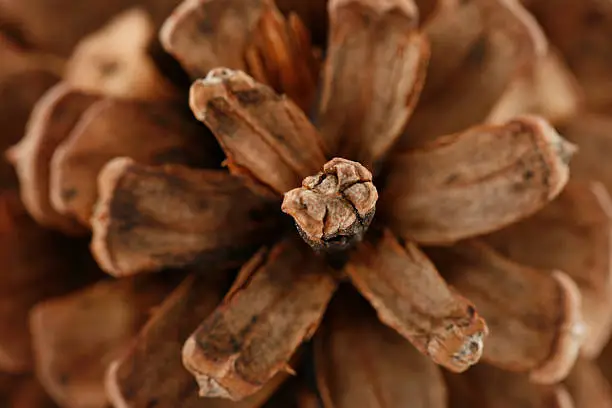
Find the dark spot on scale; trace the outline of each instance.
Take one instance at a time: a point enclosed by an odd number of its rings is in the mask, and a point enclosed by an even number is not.
[[[583,18],[584,25],[589,26],[600,25],[605,22],[605,17],[603,13],[599,10],[595,9],[591,8],[593,9],[590,9],[584,14],[582,20]]]
[[[477,65],[482,63],[486,57],[487,51],[487,42],[485,38],[481,36],[476,42],[471,49],[467,57],[467,61],[472,64]]]
[[[69,376],[65,373],[61,373],[58,378],[59,382],[63,385],[67,385],[69,381]]]
[[[159,401],[156,399],[151,399],[146,405],[147,408],[154,408],[158,406],[159,405]]]
[[[523,174],[523,179],[524,181],[528,181],[531,180],[534,176],[534,172],[530,170],[526,170]]]
[[[101,61],[98,66],[101,76],[106,77],[111,76],[115,74],[119,71],[120,67],[119,63],[115,61]]]
[[[239,91],[234,94],[236,98],[237,98],[241,105],[256,105],[262,103],[266,98],[264,94],[258,89],[248,89],[250,90]]]
[[[233,118],[228,115],[230,108],[227,102],[221,98],[216,98],[208,101],[207,108],[208,112],[207,116],[212,117],[216,123],[211,126],[214,131],[228,137],[233,135],[238,130],[238,126]]]
[[[66,201],[70,201],[71,200],[77,196],[77,190],[74,188],[68,188],[66,189],[62,189],[61,194],[62,199]]]
[[[459,174],[455,173],[451,173],[445,180],[445,184],[447,184],[448,185],[453,183],[459,179]]]
[[[470,317],[474,317],[476,313],[476,312],[475,308],[471,305],[468,305],[467,310],[467,312]]]

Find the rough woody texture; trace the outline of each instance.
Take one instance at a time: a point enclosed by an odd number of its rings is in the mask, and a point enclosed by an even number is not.
[[[289,239],[278,244],[268,252],[261,251],[243,267],[236,282],[220,306],[204,321],[187,341],[183,350],[184,365],[196,376],[200,389],[200,396],[221,397],[239,400],[255,393],[281,371],[293,372],[289,365],[291,357],[304,340],[308,340],[317,328],[329,301],[336,288],[336,282],[332,271],[319,259],[311,254],[302,242]]]
[[[484,364],[480,364],[461,375],[445,374],[450,393],[450,399],[449,408],[556,408],[578,408],[565,387],[561,384],[549,385],[541,385],[530,382],[527,376],[508,372]]]
[[[60,230],[66,233],[77,234],[82,233],[86,230],[77,223],[75,219],[59,213],[51,204],[49,182],[51,171],[51,159],[56,149],[69,135],[83,114],[98,98],[73,89],[67,85],[62,83],[52,88],[38,101],[31,114],[24,137],[8,151],[8,157],[15,167],[20,181],[21,198],[30,215],[41,225]]]
[[[79,256],[74,255],[75,250],[84,250],[84,246],[70,241],[59,235],[43,229],[30,218],[20,202],[17,192],[3,190],[0,194],[0,262],[2,266],[0,274],[0,370],[21,373],[32,369],[32,363],[30,334],[27,321],[31,307],[46,298],[65,294],[90,280],[92,274],[79,263]]]
[[[171,99],[177,97],[176,90],[160,72],[149,52],[149,47],[156,37],[155,28],[151,19],[143,9],[131,9],[116,16],[101,29],[91,34],[80,41],[67,64],[64,80],[73,86],[82,90],[101,93],[111,96],[144,99]]]
[[[261,406],[278,387],[278,381],[273,381],[259,393],[239,403],[235,403],[226,399],[204,400],[198,396],[197,384],[189,373],[183,366],[179,357],[184,343],[194,328],[211,313],[221,300],[225,289],[227,279],[222,277],[212,277],[204,275],[207,271],[201,270],[197,275],[189,277],[164,300],[136,338],[134,344],[117,360],[111,364],[107,373],[107,389],[111,403],[118,408],[157,406],[179,406],[185,408],[196,408],[205,406],[209,408],[255,408]],[[285,376],[280,375],[279,380]]]
[[[170,103],[156,102],[142,102],[109,98],[105,98],[90,107],[69,135],[55,150],[51,161],[50,188],[49,192],[52,206],[61,213],[75,217],[85,226],[89,225],[98,194],[96,181],[99,173],[106,163],[115,157],[124,156],[129,157],[142,164],[181,164],[196,167],[213,167],[220,162],[218,147],[214,145],[214,140],[199,123],[191,118],[182,106]]]
[[[145,166],[134,163],[131,159],[116,158],[104,167],[99,178],[99,200],[92,221],[93,236],[92,250],[101,268],[115,276],[122,276],[174,267],[183,267],[195,264],[223,266],[238,266],[252,254],[261,244],[266,242],[277,232],[274,214],[276,203],[271,203],[254,195],[239,180],[220,170],[197,170],[179,166]]]
[[[463,372],[480,359],[483,349],[483,341],[488,331],[486,324],[479,316],[472,305],[448,286],[425,255],[411,241],[401,245],[390,232],[386,231],[365,242],[355,251],[345,268],[345,272],[360,292],[375,308],[381,321],[394,329],[411,342],[419,351],[428,356],[436,363],[456,372]]]
[[[438,11],[423,28],[431,44],[431,57],[421,100],[410,120],[400,142],[400,146],[418,146],[439,136],[456,132],[484,121],[516,75],[528,63],[545,52],[546,46],[545,40],[539,28],[533,19],[516,0],[469,0],[452,2],[450,6]]]
[[[315,337],[315,364],[317,384],[324,407],[335,408],[368,407],[379,407],[446,408],[446,389],[440,369],[405,340],[391,329],[378,322],[374,313],[362,304],[362,299],[350,300],[353,294],[339,297],[334,300],[326,316],[321,329]]]
[[[319,65],[313,52],[309,33],[297,14],[290,12],[287,18],[283,17],[272,0],[185,0],[175,11],[164,24],[160,36],[165,49],[177,58],[193,79],[205,77],[213,68],[221,67],[248,72],[258,81],[270,86],[280,93],[285,93],[304,110],[309,109],[315,96]]]
[[[562,380],[569,372],[575,360],[584,337],[584,328],[580,308],[580,295],[575,283],[564,273],[559,271],[538,270],[515,263],[503,257],[482,243],[469,241],[445,249],[430,252],[431,257],[449,283],[475,304],[490,328],[490,334],[484,349],[483,360],[505,370],[528,373],[531,380],[535,382],[549,384]]]
[[[424,81],[428,55],[427,41],[417,27],[418,11],[412,0],[331,0],[328,5],[331,23],[331,29],[323,76],[320,109],[320,128],[328,149],[337,155],[361,162],[368,168],[381,159],[400,135],[418,99]]]
[[[245,55],[248,71],[257,81],[264,83],[281,93],[285,94],[306,112],[309,111],[315,97],[319,73],[319,61],[315,58],[310,40],[310,33],[296,14],[290,13],[286,20],[274,7],[266,7],[263,13],[251,44],[247,47]]]
[[[177,59],[193,79],[205,77],[211,69],[221,66],[243,71],[247,70],[245,55],[247,49],[253,39],[260,19],[266,8],[273,7],[270,0],[230,0],[226,1],[212,0],[189,0],[182,2],[168,18],[161,29],[160,38],[165,49]]]
[[[104,375],[106,367],[122,350],[145,322],[152,307],[156,306],[172,289],[172,283],[161,279],[155,280],[145,277],[145,279],[126,279],[101,282],[88,288],[62,298],[49,300],[35,306],[31,316],[31,326],[36,363],[37,375],[47,390],[60,405],[75,408],[105,408],[108,402],[104,387]]]
[[[497,230],[534,213],[558,195],[569,177],[568,162],[575,148],[560,137],[550,125],[541,118],[528,116],[513,120],[503,125],[484,125],[441,138],[425,146],[396,155],[389,164],[389,175],[380,202],[381,213],[391,222],[390,227],[400,236],[412,239],[420,243],[433,244],[451,243],[461,239]]]
[[[323,171],[316,175],[305,178],[302,183],[302,187],[291,190],[285,194],[281,210],[294,218],[298,230],[303,239],[317,251],[326,251],[330,252],[346,250],[361,241],[375,214],[375,207],[378,196],[377,190],[372,182],[372,174],[364,167],[358,163],[339,158],[334,158],[323,166]]]
[[[281,194],[298,186],[305,177],[316,174],[325,162],[325,158],[321,137],[303,112],[288,98],[278,95],[269,87],[259,83],[243,72],[221,68],[211,71],[205,79],[199,80],[192,85],[190,95],[190,105],[196,117],[209,127],[221,145],[227,156],[226,162],[230,172],[248,180],[250,186],[265,194],[273,196]]]
[[[486,240],[504,255],[518,262],[540,268],[564,270],[577,284],[582,296],[582,308],[586,326],[586,332],[582,349],[583,354],[591,358],[596,357],[609,339],[612,328],[612,200],[601,183],[570,181],[562,193],[550,204],[530,218],[488,236]]]

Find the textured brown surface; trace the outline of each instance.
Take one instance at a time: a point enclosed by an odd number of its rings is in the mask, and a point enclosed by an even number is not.
[[[565,380],[564,384],[573,398],[574,402],[576,408],[588,408],[592,407],[603,408],[612,408],[612,391],[609,383],[595,363],[583,358],[579,358],[570,374]]]
[[[276,94],[271,88],[257,82],[243,72],[224,69],[218,69],[209,73],[205,79],[196,81],[191,87],[190,98],[190,105],[196,117],[212,130],[227,156],[226,163],[232,173],[242,177],[249,181],[249,185],[265,194],[278,195],[299,186],[303,178],[317,173],[326,161],[321,138],[318,132],[301,109],[286,97]]]
[[[15,167],[20,183],[20,189],[22,201],[32,217],[40,224],[47,227],[56,229],[69,234],[79,234],[86,230],[72,218],[59,213],[50,203],[50,189],[51,159],[57,147],[67,138],[85,111],[96,101],[97,97],[73,89],[64,83],[60,83],[48,91],[36,104],[29,119],[24,137],[14,146],[9,150],[7,155]]]
[[[450,284],[475,304],[490,328],[490,334],[484,345],[483,360],[508,371],[528,372],[532,381],[549,384],[562,380],[569,372],[576,358],[584,336],[584,328],[580,307],[580,296],[576,284],[565,274],[559,271],[539,270],[521,265],[508,260],[480,242],[468,241],[450,248],[430,252],[433,261]]]
[[[84,246],[66,239],[59,235],[43,229],[30,218],[19,200],[17,192],[3,191],[0,195],[0,268],[0,369],[11,372],[22,372],[32,369],[30,334],[27,321],[30,309],[34,304],[48,297],[61,295],[89,281],[91,275],[84,265],[78,264],[80,255],[74,256],[74,251],[85,250]]]
[[[362,300],[354,299],[349,295],[339,297],[332,302],[321,329],[315,337],[315,365],[318,388],[325,408],[385,408],[400,407],[423,408],[446,408],[446,388],[440,369],[428,359],[420,353],[407,341],[392,330],[378,322],[375,314],[364,305]]]
[[[364,297],[368,299],[377,312],[380,320],[393,328],[412,343],[417,349],[437,363],[455,372],[463,372],[480,359],[487,331],[486,325],[471,304],[452,290],[445,282],[425,255],[411,241],[401,245],[390,232],[386,231],[379,236],[373,236],[356,250],[345,267],[345,272]]]
[[[584,113],[574,117],[564,123],[559,127],[559,131],[570,141],[578,146],[579,150],[574,157],[570,166],[570,170],[573,178],[579,178],[585,180],[592,180],[601,181],[609,191],[607,192],[612,192],[612,160],[610,160],[610,153],[612,150],[612,116],[589,113]]]
[[[30,43],[45,50],[67,56],[80,39],[100,28],[116,14],[134,5],[143,5],[151,14],[156,24],[160,24],[180,0],[115,0],[76,2],[72,0],[0,0],[0,14],[6,17],[8,22],[13,23]]]
[[[484,125],[441,138],[420,148],[396,155],[389,164],[389,176],[379,202],[379,211],[390,223],[390,227],[399,235],[421,243],[434,244],[449,243],[472,236],[494,231],[528,216],[540,209],[556,196],[566,183],[569,175],[568,162],[574,149],[572,145],[563,140],[549,124],[539,117],[527,116],[499,125]]]
[[[211,135],[179,105],[160,102],[140,102],[110,98],[106,98],[94,104],[87,110],[71,133],[55,150],[51,163],[50,186],[51,202],[55,209],[67,215],[76,217],[83,225],[88,226],[98,195],[96,182],[100,171],[108,161],[119,156],[129,157],[141,164],[182,164],[197,167],[216,167],[220,162],[218,148]]]
[[[339,158],[334,158],[323,166],[323,171],[316,175],[305,178],[302,183],[302,187],[291,190],[285,194],[281,210],[293,217],[297,228],[303,239],[317,251],[325,251],[330,252],[346,250],[362,240],[374,216],[378,193],[372,181],[372,174],[364,167],[358,163]]]
[[[471,368],[467,373],[461,375],[445,374],[450,393],[450,401],[449,408],[577,408],[572,398],[563,385],[540,385],[529,382],[526,376],[503,371],[484,364]]]
[[[279,384],[274,382],[260,392],[242,402],[236,403],[226,399],[211,399],[199,397],[197,384],[187,370],[183,367],[180,356],[183,344],[196,326],[210,314],[221,300],[228,278],[209,276],[211,271],[202,270],[196,275],[188,278],[164,300],[135,340],[135,344],[129,348],[125,354],[111,364],[107,374],[107,388],[111,403],[117,408],[157,406],[164,407],[199,408],[255,408],[261,406]]]
[[[488,122],[501,123],[510,119],[515,116],[525,114],[536,114],[544,117],[551,122],[557,124],[562,122],[575,115],[583,106],[583,94],[573,74],[559,55],[550,49],[547,54],[534,59],[526,69],[517,74],[491,112],[487,120]]]
[[[612,7],[609,2],[597,0],[531,0],[529,8],[534,14],[543,28],[551,43],[560,50],[566,61],[577,77],[585,92],[587,105],[592,109],[608,108],[612,107]]]
[[[116,280],[100,282],[83,290],[64,297],[45,301],[36,305],[32,312],[31,321],[37,375],[46,389],[60,405],[72,408],[106,408],[108,402],[104,387],[104,374],[107,367],[118,355],[146,321],[152,308],[158,305],[172,289],[172,281],[156,280],[146,278]]]
[[[100,200],[92,220],[93,235],[92,250],[102,269],[116,276],[122,276],[174,267],[184,267],[194,264],[224,266],[238,266],[277,232],[274,215],[278,204],[264,200],[250,192],[239,180],[220,170],[198,170],[176,165],[160,166],[142,166],[125,157],[112,160],[102,171],[99,180]]]
[[[541,32],[531,16],[514,0],[469,0],[452,2],[452,6],[434,15],[424,28],[425,33],[431,43],[431,58],[422,97],[400,141],[400,146],[417,146],[445,134],[457,132],[484,121],[517,73],[537,56],[545,52],[546,44]]]
[[[157,40],[157,33],[152,20],[144,9],[131,9],[117,15],[102,28],[80,40],[67,63],[63,79],[76,88],[86,91],[100,93],[110,96],[139,99],[152,100],[175,99],[179,97],[176,90],[162,74],[157,67],[150,50]]]
[[[317,328],[327,305],[337,285],[331,271],[300,241],[288,240],[276,245],[269,252],[261,251],[243,267],[235,284],[222,303],[198,328],[186,343],[183,352],[184,364],[197,378],[201,395],[239,400],[255,393],[276,375],[284,371],[291,372],[290,359],[302,342],[309,339]]]
[[[486,237],[486,241],[508,257],[518,262],[540,268],[557,269],[567,273],[577,284],[582,294],[582,307],[586,330],[582,351],[588,357],[596,357],[609,339],[612,328],[612,222],[612,201],[602,184],[595,182],[583,182],[571,180],[557,199],[533,216]]]
[[[412,1],[402,0],[379,1],[375,0],[331,0],[328,5],[331,30],[323,74],[319,124],[324,139],[329,151],[342,157],[360,162],[372,170],[371,166],[382,158],[400,135],[418,100],[425,76],[429,50],[426,39],[418,30],[418,11]]]

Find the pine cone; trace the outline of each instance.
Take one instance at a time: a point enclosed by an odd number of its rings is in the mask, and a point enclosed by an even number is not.
[[[7,383],[31,387],[31,402],[11,384],[0,390],[13,407],[42,407],[51,404],[40,385],[60,407],[301,407],[612,407],[605,362],[612,324],[610,300],[612,173],[606,169],[610,105],[599,87],[612,73],[602,54],[575,47],[593,40],[593,49],[612,49],[612,36],[605,36],[612,10],[596,0],[564,0],[563,20],[573,29],[571,39],[552,17],[562,10],[551,0],[421,0],[336,0],[307,2],[274,0],[185,0],[168,16],[174,2],[161,0],[101,3],[73,15],[45,1],[0,1],[0,52],[5,65],[0,72],[0,122],[6,130],[1,143],[17,174],[6,163],[0,173],[0,200],[4,299],[0,311],[0,369],[7,372]],[[60,22],[65,22],[66,35],[48,38]]]

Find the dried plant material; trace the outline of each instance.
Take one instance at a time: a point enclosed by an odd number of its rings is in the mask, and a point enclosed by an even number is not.
[[[378,196],[377,190],[372,182],[372,174],[359,163],[340,158],[334,158],[323,166],[323,171],[316,175],[305,178],[302,183],[302,187],[291,190],[285,194],[282,206],[282,211],[292,216],[300,234],[307,243],[317,251],[332,252],[346,250],[362,240],[375,214],[375,207]]]
[[[181,106],[159,102],[152,103],[112,99],[106,99],[96,103],[88,109],[73,131],[56,150],[51,162],[50,191],[52,204],[60,213],[76,217],[84,225],[89,226],[97,194],[96,182],[99,172],[108,161],[119,156],[127,156],[142,164],[164,164],[168,163],[181,164],[197,167],[212,167],[220,162],[214,140],[199,123],[188,116]]]
[[[310,40],[310,34],[298,15],[292,12],[285,18],[277,9],[273,0],[185,0],[167,20],[161,30],[160,37],[165,49],[178,60],[193,79],[202,78],[215,68],[222,67],[249,72],[258,81],[272,87],[280,93],[285,93],[303,109],[307,110],[311,105],[315,94],[319,68]],[[310,2],[300,2],[302,11],[311,6]]]
[[[608,1],[592,0],[562,0],[558,1],[542,0],[532,0],[529,6],[531,11],[538,19],[545,31],[552,44],[559,48],[569,66],[576,75],[586,95],[586,102],[592,109],[612,105],[612,8]]]
[[[612,221],[612,200],[602,184],[594,182],[570,181],[558,198],[533,216],[522,222],[514,224],[487,237],[487,241],[503,254],[518,262],[538,268],[563,270],[576,282],[581,292],[583,316],[587,330],[582,348],[583,354],[592,358],[597,356],[609,339],[612,329]]]
[[[88,281],[90,276],[87,271],[77,270],[73,251],[80,249],[78,245],[40,227],[30,218],[20,202],[17,192],[2,191],[0,195],[0,260],[2,267],[0,274],[0,369],[4,371],[19,372],[30,370],[32,366],[30,335],[27,321],[30,308],[38,302],[48,297],[61,295]]]
[[[489,326],[491,334],[487,340],[482,360],[509,371],[528,372],[531,380],[538,383],[549,384],[562,380],[569,372],[576,358],[584,336],[584,327],[580,310],[580,294],[576,285],[564,272],[539,270],[512,262],[480,242],[468,241],[449,248],[433,251],[429,254],[448,283],[473,302]]]
[[[324,408],[381,407],[446,408],[446,389],[442,375],[438,367],[420,353],[407,341],[389,328],[380,324],[371,310],[365,309],[359,299],[348,301],[349,295],[335,300],[326,316],[321,329],[315,337],[315,363],[317,384]]]
[[[576,114],[582,102],[582,94],[575,78],[557,54],[550,52],[545,56],[538,57],[525,72],[515,78],[490,114],[488,122],[501,123],[521,114],[537,114],[543,116],[552,122],[558,123],[571,117]]]
[[[116,16],[104,27],[81,40],[77,46],[66,67],[65,80],[74,87],[89,92],[96,92],[117,97],[144,99],[176,99],[177,92],[172,85],[160,72],[154,61],[148,53],[148,47],[156,39],[156,31],[152,21],[144,10],[136,8],[124,12]]]
[[[578,145],[579,150],[574,157],[570,166],[572,177],[588,180],[597,180],[602,182],[607,187],[608,191],[612,192],[612,162],[610,159],[610,153],[612,150],[612,117],[599,114],[591,114],[587,113],[576,116],[559,127],[559,131],[569,140]]]
[[[279,372],[293,372],[289,365],[291,357],[302,342],[309,339],[317,328],[327,305],[336,288],[336,281],[331,270],[300,243],[293,240],[287,240],[277,245],[268,252],[261,251],[243,267],[233,289],[228,294],[221,305],[202,323],[185,344],[183,351],[183,363],[195,376],[200,388],[200,395],[240,400],[257,392]]]
[[[31,326],[38,378],[57,403],[70,408],[103,408],[109,406],[104,388],[104,375],[106,368],[121,352],[146,321],[151,308],[159,304],[172,288],[172,281],[160,279],[124,279],[100,282],[93,286],[65,297],[45,301],[35,306],[31,315]]]
[[[269,85],[280,93],[284,93],[307,113],[313,102],[316,92],[319,73],[319,62],[314,55],[309,32],[296,13],[290,13],[287,20],[274,6],[273,1],[263,1],[264,8],[250,44],[246,47],[245,54],[247,71],[259,82]]]
[[[276,0],[274,1],[281,12],[285,15],[289,15],[293,13],[297,14],[306,27],[312,32],[313,42],[319,45],[325,44],[327,40],[328,27],[329,23],[327,16],[327,6],[328,0],[310,0],[306,2],[302,0]]]
[[[24,134],[31,110],[40,97],[59,80],[57,76],[45,70],[30,70],[19,72],[0,78],[0,129],[2,129],[2,137],[0,141],[0,150],[3,151],[19,141]],[[4,187],[12,187],[16,184],[14,172],[10,165],[3,160],[0,160],[0,184]]]
[[[435,362],[455,372],[463,372],[480,359],[483,349],[483,341],[488,332],[487,326],[471,304],[448,287],[434,266],[414,244],[409,242],[402,246],[390,232],[386,231],[380,236],[374,236],[368,241],[364,242],[352,256],[345,268],[346,273],[357,288],[376,310],[381,321],[394,329],[411,342],[419,351],[428,356]]]
[[[51,206],[49,192],[50,162],[55,150],[67,137],[78,121],[85,110],[95,102],[96,97],[74,90],[64,84],[59,84],[47,92],[35,105],[27,125],[26,132],[20,142],[8,151],[8,157],[15,167],[20,181],[21,198],[30,215],[40,224],[47,227],[57,229],[69,234],[77,234],[82,233],[86,230],[72,218],[59,213]]]
[[[249,186],[264,194],[276,196],[297,187],[304,178],[318,172],[322,165],[326,162],[321,137],[305,115],[291,100],[277,94],[270,88],[255,81],[243,72],[220,68],[211,71],[205,79],[196,81],[192,86],[190,94],[190,105],[196,117],[211,129],[228,157],[226,162],[231,172],[248,180]]]
[[[449,408],[573,408],[578,408],[564,386],[560,384],[548,385],[535,384],[529,381],[527,376],[504,371],[485,364],[479,364],[462,375],[450,374],[445,375],[450,394]]]
[[[575,149],[573,145],[563,140],[547,122],[540,118],[525,116],[500,125],[487,125],[475,127],[460,133],[446,136],[425,146],[396,155],[389,164],[390,173],[381,199],[380,206],[391,226],[401,236],[421,243],[434,244],[449,243],[465,238],[493,231],[529,216],[541,208],[558,195],[568,179],[568,162]]]
[[[593,407],[602,408],[612,408],[612,391],[608,382],[595,363],[580,357],[577,361],[569,376],[565,379],[564,383],[573,398],[576,408],[589,408]]]
[[[374,0],[331,0],[329,6],[331,30],[325,65],[320,110],[320,129],[329,151],[337,152],[341,156],[362,162],[368,167],[382,158],[401,133],[418,99],[424,81],[428,55],[428,46],[424,37],[418,30],[418,11],[412,0],[392,0],[381,2]]]
[[[457,5],[435,15],[424,29],[431,42],[431,60],[422,99],[415,111],[400,142],[400,146],[419,146],[441,135],[457,132],[481,122],[486,119],[517,73],[535,58],[545,53],[546,45],[544,37],[534,20],[516,0],[471,0],[456,3]]]
[[[99,181],[100,198],[92,222],[93,233],[92,250],[101,268],[114,276],[122,276],[174,267],[182,267],[194,264],[226,266],[239,266],[261,245],[277,234],[277,224],[273,215],[277,210],[277,203],[267,201],[251,193],[239,180],[220,170],[197,170],[179,166],[149,166],[139,165],[126,158],[117,158],[107,164],[100,174]]]
[[[247,71],[245,55],[247,48],[251,43],[258,28],[258,24],[265,9],[274,7],[272,1],[268,0],[184,0],[167,19],[160,32],[160,39],[165,49],[177,59],[193,79],[205,77],[214,68],[222,66],[238,70]]]
[[[153,404],[162,407],[179,406],[183,408],[195,408],[205,406],[209,408],[255,408],[261,406],[278,386],[278,381],[273,381],[260,392],[240,403],[235,403],[225,399],[207,399],[205,403],[198,395],[197,385],[193,378],[183,366],[179,357],[184,341],[188,338],[194,328],[211,313],[221,300],[223,293],[227,286],[225,278],[215,277],[207,277],[203,273],[187,278],[158,308],[139,334],[134,343],[122,357],[111,364],[107,373],[107,389],[111,404],[116,408],[139,407],[147,407]]]

